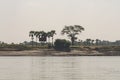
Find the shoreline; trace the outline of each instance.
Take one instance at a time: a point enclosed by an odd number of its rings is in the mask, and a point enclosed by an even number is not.
[[[101,52],[94,50],[83,51],[77,50],[71,50],[71,52],[66,52],[58,51],[50,49],[40,49],[36,50],[31,50],[17,51],[12,50],[14,51],[0,51],[0,56],[69,56],[67,57],[72,56],[120,56],[120,51],[105,51]]]

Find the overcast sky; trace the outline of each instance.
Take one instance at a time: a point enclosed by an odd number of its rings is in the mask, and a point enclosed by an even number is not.
[[[28,35],[30,30],[36,30],[40,31],[43,30],[48,31],[54,29],[57,31],[57,35],[56,38],[61,38],[60,31],[63,29],[64,25],[80,25],[84,27],[85,29],[85,31],[78,37],[83,40],[87,38],[97,39],[95,38],[113,41],[118,40],[120,40],[120,0],[0,0],[0,41],[11,42],[17,42],[29,41],[30,39]]]

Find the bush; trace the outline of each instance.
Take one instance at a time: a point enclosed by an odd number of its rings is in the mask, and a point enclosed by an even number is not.
[[[68,41],[64,39],[57,39],[54,43],[54,47],[56,50],[63,51],[70,51],[70,47],[71,43]]]
[[[5,45],[1,47],[0,46],[0,51],[18,51],[27,50],[31,50],[33,48],[28,46],[16,44],[8,44],[6,45]]]
[[[52,48],[52,44],[50,43],[48,43],[48,49],[51,49]]]

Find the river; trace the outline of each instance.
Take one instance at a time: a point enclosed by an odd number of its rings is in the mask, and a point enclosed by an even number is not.
[[[120,80],[120,57],[114,56],[96,56],[92,57],[92,56],[87,57],[83,56],[79,57],[80,56],[76,57],[35,57],[27,56],[29,57],[24,57],[20,56],[22,57],[0,57],[0,80]]]

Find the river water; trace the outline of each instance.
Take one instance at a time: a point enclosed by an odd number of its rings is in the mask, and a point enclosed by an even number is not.
[[[108,57],[98,56],[91,57],[93,56],[85,57],[49,57],[37,57],[33,56],[35,57],[0,57],[0,80],[120,80],[120,57],[114,56],[115,57],[110,56]]]

